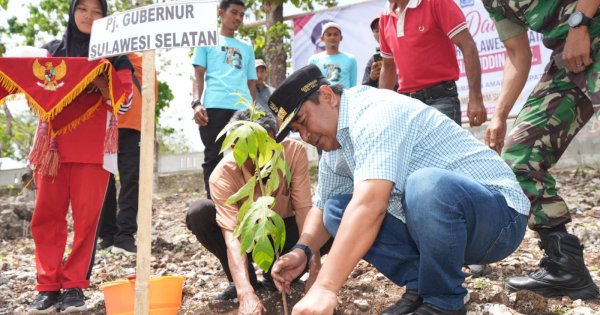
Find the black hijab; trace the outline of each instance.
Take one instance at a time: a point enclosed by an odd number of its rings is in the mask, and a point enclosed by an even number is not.
[[[71,0],[67,30],[61,40],[55,40],[46,44],[41,47],[48,50],[53,57],[88,57],[90,35],[81,32],[76,25],[74,14],[78,0]],[[107,58],[117,70],[128,68],[134,70],[127,55],[122,55],[113,57]],[[103,16],[107,16],[108,9],[106,0],[98,0],[101,6],[103,12]]]

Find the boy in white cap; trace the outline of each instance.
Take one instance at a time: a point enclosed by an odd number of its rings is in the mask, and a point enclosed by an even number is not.
[[[346,88],[350,88],[357,85],[357,65],[356,58],[350,54],[341,52],[339,48],[341,40],[343,39],[341,27],[337,23],[329,22],[323,25],[321,39],[326,47],[325,51],[315,54],[310,59],[307,63],[317,65],[327,80],[333,83],[338,83],[342,85]]]

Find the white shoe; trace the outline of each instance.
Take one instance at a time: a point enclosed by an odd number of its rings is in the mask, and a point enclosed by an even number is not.
[[[120,254],[128,256],[136,256],[136,252],[132,252],[125,249],[117,246],[118,245],[113,245],[110,249],[111,252],[116,254]]]

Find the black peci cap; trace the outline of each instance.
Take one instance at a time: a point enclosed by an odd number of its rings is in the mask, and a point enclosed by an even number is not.
[[[273,92],[268,102],[269,107],[276,117],[279,125],[279,130],[276,136],[277,143],[281,141],[289,134],[289,125],[292,121],[301,107],[306,98],[314,92],[321,86],[329,83],[324,77],[319,68],[315,65],[311,64],[299,69],[282,82],[280,86]]]

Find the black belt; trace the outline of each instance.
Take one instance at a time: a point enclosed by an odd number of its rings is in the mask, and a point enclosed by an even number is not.
[[[407,93],[401,91],[401,94],[406,95],[412,98],[418,99],[424,101],[427,99],[436,99],[446,97],[452,97],[457,96],[457,89],[456,85],[454,81],[446,81],[427,87],[418,91]]]

